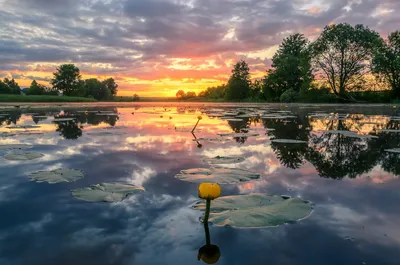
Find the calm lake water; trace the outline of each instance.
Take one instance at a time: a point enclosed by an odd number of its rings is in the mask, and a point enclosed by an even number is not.
[[[233,185],[221,185],[223,195],[261,193],[292,196],[311,201],[315,205],[312,213],[307,219],[277,227],[250,229],[210,226],[211,241],[220,248],[221,256],[217,264],[232,265],[273,264],[302,265],[399,264],[400,236],[400,183],[397,177],[400,173],[400,154],[384,151],[400,147],[400,111],[390,106],[369,106],[261,105],[148,103],[114,107],[89,105],[84,107],[56,106],[49,108],[0,108],[0,144],[28,144],[33,146],[29,151],[42,153],[44,157],[27,161],[11,161],[0,157],[0,265],[65,265],[78,264],[91,265],[114,264],[135,265],[160,264],[204,264],[197,259],[198,250],[205,244],[205,231],[199,219],[201,212],[190,209],[197,199],[197,184],[178,180],[174,176],[184,169],[211,167],[203,159],[219,156],[244,156],[245,162],[225,166],[246,169],[262,174],[259,180]],[[116,203],[94,203],[75,199],[71,194],[71,190],[103,182],[116,182],[134,184],[146,188],[144,192]],[[83,170],[86,177],[75,182],[52,184],[30,181],[28,174],[41,170],[52,170],[58,168],[69,168]],[[217,133],[254,133],[259,136],[221,137]],[[274,139],[295,139],[307,142],[302,144],[270,142]],[[15,125],[38,125],[38,128],[18,129],[6,128]],[[195,124],[199,115],[203,116],[193,136],[190,131]],[[75,118],[69,121],[53,122],[55,118]],[[16,151],[0,151],[0,156]],[[249,117],[234,118],[240,115]]]

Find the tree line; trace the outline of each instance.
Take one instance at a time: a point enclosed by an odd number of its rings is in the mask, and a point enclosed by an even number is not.
[[[310,42],[304,35],[299,33],[291,35],[283,40],[273,58],[271,68],[261,80],[251,80],[249,66],[243,59],[233,66],[232,73],[227,83],[216,87],[209,87],[204,91],[200,92],[198,96],[212,99],[239,100],[251,99],[256,100],[263,100],[275,102],[318,101],[357,101],[361,95],[366,96],[365,91],[373,91],[370,86],[372,81],[380,86],[380,90],[387,87],[387,91],[375,93],[383,93],[387,100],[400,99],[400,31],[393,32],[386,38],[382,38],[377,32],[362,25],[353,26],[347,23],[327,25],[320,35],[314,42]],[[374,94],[371,100],[377,100]],[[372,76],[374,80],[367,80]]]
[[[33,80],[29,88],[25,91],[27,95],[56,95],[60,92],[67,96],[87,97],[96,99],[97,100],[108,100],[112,99],[116,96],[118,89],[118,85],[112,77],[101,81],[95,78],[93,78],[82,80],[79,68],[72,64],[64,64],[59,66],[53,74],[53,77],[49,83],[53,86],[49,87],[40,84],[35,80]],[[4,81],[0,80],[0,94],[21,94],[21,88],[15,80],[13,79],[4,78]],[[139,98],[135,93],[135,99]]]

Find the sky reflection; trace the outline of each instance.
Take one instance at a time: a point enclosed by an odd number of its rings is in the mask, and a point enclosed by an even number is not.
[[[398,155],[387,153],[384,149],[400,147],[400,133],[382,133],[383,128],[399,129],[399,122],[390,117],[398,114],[388,107],[365,108],[351,107],[337,111],[332,107],[313,108],[273,106],[270,112],[289,109],[297,117],[286,122],[272,119],[246,118],[241,122],[231,122],[209,117],[204,106],[187,107],[179,106],[146,106],[119,108],[112,107],[42,110],[32,110],[49,118],[36,120],[24,110],[0,110],[9,115],[0,119],[0,132],[11,132],[6,127],[12,124],[22,125],[37,124],[42,127],[30,131],[44,133],[39,135],[27,135],[25,130],[18,130],[14,137],[0,137],[0,144],[25,143],[34,145],[31,151],[45,153],[45,158],[24,162],[0,160],[0,210],[3,214],[0,220],[0,263],[5,265],[44,264],[140,264],[198,264],[197,251],[204,244],[204,229],[199,221],[200,213],[189,208],[197,199],[197,185],[177,180],[173,176],[183,169],[208,166],[202,159],[223,155],[242,156],[246,158],[245,162],[226,166],[247,169],[261,174],[261,180],[233,185],[222,185],[223,195],[244,194],[255,192],[295,196],[312,201],[315,205],[313,214],[301,222],[276,228],[258,229],[241,229],[210,227],[212,243],[218,245],[222,254],[218,264],[333,264],[397,264],[400,233],[396,225],[400,220],[398,211],[400,162]],[[75,200],[70,194],[70,190],[102,182],[124,182],[143,186],[147,191],[118,203],[91,203]],[[30,182],[26,175],[37,170],[49,170],[61,167],[81,169],[86,173],[85,178],[77,182],[52,185]],[[223,142],[200,141],[201,149],[190,132],[176,132],[175,128],[193,128],[199,114],[203,116],[195,136],[199,138],[215,138],[217,133],[239,132],[245,128],[269,128],[275,131],[258,131],[259,137],[229,137]],[[380,138],[352,138],[324,132],[328,130],[351,130],[363,135],[374,135]],[[308,117],[317,112],[351,114],[344,120]],[[307,141],[307,144],[273,144],[270,139],[295,139]],[[57,123],[51,121],[60,115],[64,117],[74,117],[76,120]],[[95,112],[84,113],[87,110],[111,112],[118,115],[99,115]],[[109,132],[114,134],[91,134]]]

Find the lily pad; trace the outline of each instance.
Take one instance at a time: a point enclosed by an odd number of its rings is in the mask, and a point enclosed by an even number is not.
[[[103,131],[95,131],[86,133],[86,135],[95,136],[111,136],[122,135],[126,134],[125,132],[115,131],[109,131],[105,130]]]
[[[242,228],[257,228],[277,226],[298,221],[307,217],[312,213],[312,205],[307,201],[302,200],[298,198],[283,198],[282,196],[259,194],[250,194],[246,195],[240,195],[220,197],[214,200],[211,205],[211,212],[208,220],[215,226],[228,226]],[[205,210],[206,205],[204,201],[196,203],[193,207],[194,210]]]
[[[216,138],[201,138],[193,139],[193,141],[199,141],[214,142],[221,142],[230,141],[233,139],[218,137]]]
[[[117,116],[120,114],[116,113],[98,113],[95,115],[102,116]]]
[[[81,189],[72,190],[72,194],[76,199],[93,202],[118,202],[122,201],[129,196],[144,191],[144,188],[137,186],[129,184],[111,183],[102,183],[100,184],[92,185],[88,187]]]
[[[28,149],[33,147],[31,145],[23,144],[6,144],[4,145],[0,145],[0,151],[7,150],[24,149]]]
[[[0,135],[0,137],[9,137],[17,135],[15,134],[14,134],[6,132],[1,132]]]
[[[33,173],[29,174],[30,179],[40,183],[41,182],[46,182],[51,184],[63,182],[72,182],[80,179],[84,177],[84,175],[83,171],[74,169],[68,169],[60,168],[62,169],[58,169],[50,171],[40,171]]]
[[[396,148],[392,149],[386,149],[385,152],[396,153],[400,154],[400,148]]]
[[[76,118],[56,118],[52,121],[55,122],[59,122],[72,121],[76,120]]]
[[[299,140],[293,139],[274,139],[270,141],[273,143],[279,143],[296,144],[304,144],[308,142],[306,141]]]
[[[17,125],[13,126],[10,126],[5,128],[12,129],[27,129],[36,128],[40,128],[40,126],[34,125]]]
[[[44,155],[40,153],[36,152],[23,152],[19,153],[9,153],[4,155],[3,158],[7,160],[18,161],[24,161],[37,159],[43,157]]]
[[[324,133],[339,134],[340,134],[346,137],[353,138],[361,138],[359,139],[366,138],[378,138],[378,136],[368,135],[361,135],[356,133],[352,131],[336,130],[329,130],[327,131],[323,131]]]
[[[224,137],[252,137],[259,136],[259,134],[252,133],[254,134],[248,133],[221,133],[223,134],[218,134],[219,136]]]
[[[180,174],[175,175],[175,178],[179,179],[183,181],[191,182],[196,183],[208,182],[222,184],[232,184],[249,181],[256,180],[260,178],[260,174],[255,173],[250,171],[238,168],[230,168],[217,167],[213,168],[195,168],[186,170],[182,170]]]
[[[382,132],[391,133],[400,133],[400,130],[392,129],[383,129]]]
[[[175,128],[175,130],[174,128],[175,132],[182,132],[186,133],[188,132],[192,132],[193,128],[189,129],[191,128]],[[195,129],[194,132],[200,132],[203,130],[199,128],[200,129]]]
[[[207,115],[210,117],[222,117],[225,115],[221,113],[208,113]]]
[[[243,121],[243,119],[235,118],[224,118],[223,120],[235,122],[239,122]]]
[[[244,157],[234,156],[229,156],[231,157],[225,156],[216,156],[218,157],[204,159],[204,162],[211,164],[229,164],[240,163],[244,161],[245,159]]]

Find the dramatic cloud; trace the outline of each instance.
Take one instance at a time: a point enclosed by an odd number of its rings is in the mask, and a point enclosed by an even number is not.
[[[207,86],[219,84],[227,80],[232,65],[236,60],[245,59],[250,65],[254,79],[261,77],[270,64],[270,60],[283,38],[295,32],[302,32],[313,41],[327,24],[345,22],[356,24],[362,23],[384,35],[397,29],[400,24],[400,18],[396,15],[400,10],[400,2],[396,0],[379,1],[375,0],[295,0],[291,1],[281,0],[193,0],[189,1],[175,0],[0,0],[0,76],[14,77],[21,85],[28,85],[32,76],[44,82],[49,79],[56,66],[61,63],[72,62],[79,66],[85,78],[92,77],[105,78],[112,75],[120,82],[120,95],[130,95],[134,93],[145,95],[171,96],[179,89],[199,91]]]

